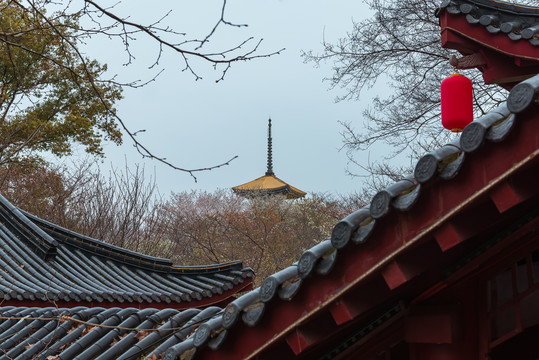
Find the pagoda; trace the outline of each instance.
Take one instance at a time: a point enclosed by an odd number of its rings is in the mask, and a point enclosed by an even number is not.
[[[292,186],[275,176],[272,165],[272,148],[271,125],[271,119],[268,120],[268,143],[267,170],[265,175],[249,182],[232,188],[236,194],[246,197],[254,197],[264,195],[276,195],[278,194],[283,195],[290,199],[303,198],[307,193]]]

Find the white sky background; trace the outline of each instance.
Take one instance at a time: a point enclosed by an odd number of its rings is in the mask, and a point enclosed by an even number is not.
[[[226,19],[232,22],[249,24],[247,28],[220,27],[209,48],[223,48],[251,36],[264,39],[260,53],[287,48],[281,55],[233,64],[223,81],[215,83],[222,73],[193,58],[192,65],[204,78],[196,82],[191,74],[181,71],[183,65],[177,55],[167,52],[161,60],[158,69],[166,69],[156,81],[140,89],[127,90],[118,106],[119,114],[133,131],[145,129],[145,133],[139,135],[139,140],[154,153],[181,167],[192,168],[212,166],[239,155],[230,165],[208,172],[197,173],[197,183],[186,173],[175,171],[156,161],[142,160],[126,136],[124,146],[107,145],[105,149],[107,158],[101,166],[108,171],[110,161],[116,166],[143,164],[147,173],[155,172],[157,185],[162,194],[194,189],[212,191],[218,188],[229,188],[260,177],[266,172],[267,118],[272,117],[273,161],[275,174],[292,185],[309,192],[351,193],[361,188],[361,179],[354,179],[344,174],[347,163],[346,154],[339,151],[342,141],[338,121],[349,121],[361,127],[363,110],[370,100],[367,95],[365,101],[335,103],[334,99],[342,90],[328,90],[329,84],[321,78],[331,76],[331,64],[315,69],[312,63],[303,64],[300,50],[320,51],[323,38],[333,42],[352,29],[352,20],[360,20],[369,13],[363,2],[353,0],[315,1],[297,0],[279,1],[227,0]],[[149,6],[147,1],[128,0],[113,10],[117,14],[133,14],[130,20],[145,23],[154,21],[172,8],[172,14],[163,22],[176,30],[187,33],[191,37],[202,38],[210,31],[220,14],[221,1],[158,1]],[[131,47],[136,59],[133,66],[122,67],[127,58],[120,43],[102,39],[88,43],[87,55],[109,64],[111,72],[118,73],[120,80],[150,79],[157,70],[148,70],[158,52],[156,45],[139,35]],[[360,155],[373,160],[382,157],[372,153]]]

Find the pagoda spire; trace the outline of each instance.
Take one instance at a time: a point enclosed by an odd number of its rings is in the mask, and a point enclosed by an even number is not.
[[[271,118],[269,118],[268,125],[268,146],[267,163],[267,167],[266,176],[270,176],[274,175],[272,164],[272,147],[271,126]]]
[[[232,188],[236,194],[247,197],[254,197],[266,195],[283,195],[290,199],[300,198],[306,195],[306,193],[288,184],[282,180],[276,177],[273,171],[272,154],[271,118],[269,118],[268,123],[267,170],[264,176],[263,176],[244,184],[236,186]]]

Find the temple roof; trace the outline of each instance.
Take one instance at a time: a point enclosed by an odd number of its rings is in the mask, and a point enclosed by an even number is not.
[[[82,360],[97,359],[139,359],[154,352],[160,353],[179,342],[191,332],[194,325],[218,312],[220,308],[210,307],[204,310],[190,309],[182,311],[175,309],[164,309],[160,310],[153,308],[140,309],[132,308],[111,308],[107,309],[100,307],[88,308],[84,307],[68,308],[47,307],[43,308],[13,307],[0,307],[0,331],[2,338],[0,348],[5,358],[12,359],[78,359]]]
[[[528,42],[533,46],[539,46],[539,8],[525,5],[513,4],[495,0],[444,0],[438,10],[438,15],[440,11],[445,10],[453,15],[460,15],[465,18],[469,24],[477,25],[485,28],[485,30],[492,34],[498,34],[505,36],[514,41],[513,45],[519,41]]]
[[[272,152],[271,121],[269,118],[268,125],[268,141],[267,170],[265,175],[249,182],[232,188],[236,194],[247,197],[253,197],[263,195],[275,195],[279,194],[284,195],[289,198],[300,198],[306,195],[306,193],[288,184],[282,180],[276,177],[273,171]]]
[[[366,343],[370,336],[407,312],[409,302],[425,300],[477,268],[487,253],[505,257],[511,252],[520,252],[524,241],[539,244],[537,229],[539,222],[539,189],[535,183],[539,162],[539,115],[536,99],[539,92],[539,74],[515,87],[504,104],[468,125],[456,140],[423,156],[416,164],[414,173],[378,192],[368,205],[350,214],[335,226],[330,238],[305,251],[297,262],[266,278],[260,287],[237,297],[225,307],[211,306],[203,310],[198,309],[110,308],[81,306],[69,309],[53,306],[47,307],[5,306],[0,308],[0,348],[9,358],[28,359],[37,354],[39,359],[129,359],[146,358],[181,359],[294,358],[333,358],[344,355],[355,343]],[[12,209],[9,216],[2,215],[1,229],[4,233],[13,221],[32,220],[30,224],[8,237],[0,236],[2,249],[8,248],[12,253],[6,257],[15,259],[30,239],[23,236],[23,230],[54,232],[50,225],[32,217],[22,216]],[[56,272],[62,266],[73,266],[75,257],[85,253],[95,261],[103,254],[88,255],[85,250],[72,253],[76,243],[61,236],[49,239],[41,233],[40,241],[47,241],[56,247],[56,255],[49,252]],[[158,269],[162,260],[124,252],[92,240],[91,244],[104,246],[109,251],[136,260],[145,259]],[[32,251],[26,251],[27,263],[19,262],[19,270],[13,264],[12,271],[25,272],[43,260]],[[535,90],[532,100],[522,105],[519,86]],[[25,276],[19,275],[8,280],[19,287],[30,286]],[[63,279],[47,275],[51,280],[51,293]],[[67,289],[85,284],[61,282]],[[77,276],[88,277],[72,267]],[[63,234],[65,229],[53,228]],[[6,204],[2,201],[2,214]]]
[[[290,198],[299,198],[305,196],[306,193],[286,183],[274,175],[265,175],[263,176],[244,184],[234,187],[233,188],[234,192],[240,195],[248,197],[251,196],[255,196],[259,194],[267,194],[271,195],[276,194],[283,194]]]
[[[539,7],[511,4],[496,0],[444,0],[435,15],[440,19],[442,47],[458,50],[464,57],[459,59],[453,58],[450,62],[459,69],[476,68],[480,70],[486,83],[491,84],[495,83],[509,89],[517,83],[530,77],[539,72]]]
[[[240,261],[204,266],[177,266],[167,259],[153,257],[124,249],[76,233],[21,211],[0,195],[0,293],[3,305],[50,306],[52,300],[59,306],[94,306],[111,307],[115,306],[156,307],[173,306],[177,308],[206,306],[210,304],[230,301],[231,296],[237,292],[251,286],[253,271],[243,267]]]

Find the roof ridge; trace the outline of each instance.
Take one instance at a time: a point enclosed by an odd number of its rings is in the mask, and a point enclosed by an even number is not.
[[[497,0],[443,0],[440,6],[440,8],[446,7],[456,2],[466,2],[474,4],[480,6],[489,8],[495,10],[501,10],[512,13],[516,15],[535,16],[539,16],[539,7],[535,6],[510,3],[505,1]]]
[[[88,251],[98,255],[109,257],[108,255],[118,254],[125,258],[131,258],[147,263],[164,266],[172,266],[172,262],[170,259],[155,257],[127,249],[81,234],[58,225],[38,217],[23,210],[20,210],[32,223],[42,231],[48,234],[51,238],[54,237],[57,242],[76,247],[82,250]]]
[[[29,246],[43,259],[48,259],[56,255],[58,242],[31,221],[29,219],[26,215],[27,213],[23,212],[12,204],[4,197],[0,194],[0,219],[4,221],[5,225],[12,231],[19,235],[19,239],[23,241]]]
[[[57,243],[59,242],[69,246],[75,247],[83,251],[134,266],[147,270],[162,272],[170,272],[180,274],[199,273],[212,273],[234,269],[239,270],[243,268],[242,262],[238,260],[216,264],[184,266],[178,265],[174,265],[170,259],[157,257],[120,247],[73,231],[38,217],[23,210],[15,208],[29,219],[32,224],[46,236]]]

